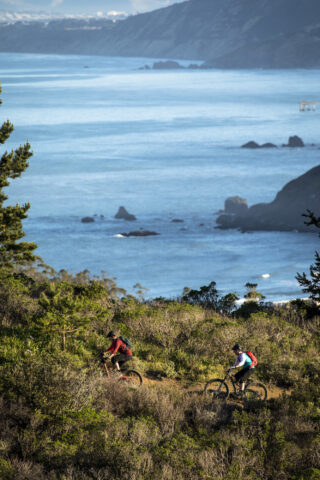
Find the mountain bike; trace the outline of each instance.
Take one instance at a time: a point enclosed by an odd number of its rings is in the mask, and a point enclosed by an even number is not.
[[[231,382],[234,392],[235,396],[242,400],[254,400],[265,401],[267,398],[267,390],[264,384],[260,382],[255,382],[248,380],[246,384],[245,388],[243,392],[239,389],[237,389],[236,383],[233,378],[233,377],[228,370],[224,379],[215,379],[209,380],[205,386],[204,390],[205,394],[214,398],[227,400],[229,396],[230,392],[229,386],[226,382],[228,378]]]
[[[111,362],[104,358],[105,359],[101,359],[101,363],[103,364],[106,375],[109,379],[113,379],[132,387],[139,387],[142,385],[143,381],[141,374],[137,371],[133,369],[124,368],[119,371],[111,367],[113,367]]]

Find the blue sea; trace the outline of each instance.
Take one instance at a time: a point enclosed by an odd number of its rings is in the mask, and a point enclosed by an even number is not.
[[[295,279],[296,272],[307,271],[320,242],[316,234],[265,232],[243,234],[235,230],[221,231],[216,229],[216,214],[229,196],[238,195],[247,199],[249,204],[272,201],[279,190],[288,182],[320,163],[320,112],[299,112],[299,101],[304,100],[319,100],[320,82],[319,71],[307,70],[265,71],[261,70],[241,71],[208,70],[204,71],[157,71],[138,70],[141,66],[154,63],[151,59],[17,54],[0,54],[0,76],[3,104],[0,109],[0,122],[10,118],[16,129],[4,147],[10,150],[29,139],[34,153],[29,168],[20,179],[14,180],[8,190],[9,203],[31,202],[29,218],[24,221],[26,239],[38,243],[37,253],[56,270],[66,269],[75,273],[88,268],[93,275],[104,271],[130,293],[137,282],[148,290],[147,296],[177,297],[186,285],[195,289],[214,280],[221,293],[236,291],[241,297],[246,282],[256,282],[267,300],[282,300],[304,295]],[[245,150],[239,147],[250,140],[283,144],[294,134],[301,136],[307,145],[304,149]],[[124,238],[117,235],[142,228],[159,232],[158,237]],[[113,218],[122,204],[138,221],[130,223]],[[81,224],[81,217],[95,215],[95,223]],[[181,219],[184,223],[172,223],[172,219]]]

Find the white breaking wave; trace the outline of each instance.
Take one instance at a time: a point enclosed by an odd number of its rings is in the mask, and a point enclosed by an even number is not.
[[[266,279],[270,278],[270,274],[266,273],[267,274],[263,274],[262,273],[261,278]]]

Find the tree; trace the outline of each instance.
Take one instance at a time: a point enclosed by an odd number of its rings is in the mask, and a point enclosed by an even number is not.
[[[29,166],[28,160],[32,155],[30,144],[27,143],[10,152],[5,151],[0,160],[0,268],[12,269],[16,265],[21,265],[32,262],[38,258],[32,253],[37,247],[36,243],[18,241],[25,236],[22,226],[22,220],[27,218],[27,212],[31,206],[28,202],[23,205],[5,206],[3,205],[8,198],[2,190],[10,185],[9,179],[17,179]],[[7,141],[14,129],[13,124],[8,120],[2,124],[0,131],[0,146]],[[2,91],[0,85],[0,93]]]
[[[219,299],[218,306],[219,312],[226,315],[230,315],[234,310],[236,307],[236,303],[239,299],[238,295],[237,294],[233,292],[234,293],[229,293]]]
[[[315,226],[320,229],[320,217],[316,217],[313,212],[312,212],[309,210],[307,210],[307,213],[303,214],[303,216],[309,219],[304,223],[308,226],[314,225]],[[320,237],[320,234],[319,235]]]
[[[76,336],[85,332],[90,324],[90,299],[82,295],[75,295],[74,288],[70,283],[63,282],[56,284],[50,284],[47,292],[42,292],[39,302],[44,312],[37,320],[37,326],[41,332],[49,336],[53,335],[57,333],[62,336],[62,349],[66,350],[66,337],[70,335]]]
[[[254,283],[247,282],[245,285],[247,292],[244,296],[247,302],[255,302],[262,301],[266,298],[261,293],[257,291],[258,284]]]
[[[216,288],[216,282],[212,281],[209,285],[200,287],[200,290],[190,289],[186,286],[182,295],[182,301],[194,305],[199,305],[205,308],[210,308],[216,310],[219,297],[218,292]]]
[[[237,309],[236,313],[237,317],[250,318],[251,314],[257,313],[263,311],[264,305],[263,301],[265,298],[265,296],[257,290],[258,284],[254,283],[246,282],[245,286],[247,290],[246,294],[244,296],[245,302]]]
[[[148,288],[144,287],[139,283],[136,283],[133,287],[140,302],[144,302],[145,301],[145,297],[149,290]]]
[[[307,277],[306,273],[297,273],[296,278],[298,282],[302,288],[303,292],[310,294],[310,297],[314,302],[319,303],[320,301],[320,255],[316,250],[315,255],[315,263],[310,266],[309,270],[310,274],[310,278]],[[320,229],[320,217],[316,217],[311,211],[307,211],[307,213],[303,215],[309,219],[304,223],[309,226],[314,225]]]
[[[187,287],[184,288],[182,296],[182,301],[193,305],[199,305],[205,308],[213,309],[217,312],[224,314],[230,314],[235,307],[236,303],[239,299],[236,293],[229,293],[221,298],[216,287],[216,282],[212,281],[209,285],[200,287],[200,289],[198,290],[191,289]]]

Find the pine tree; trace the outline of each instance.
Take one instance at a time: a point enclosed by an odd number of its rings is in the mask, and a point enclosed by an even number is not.
[[[303,292],[310,294],[310,298],[315,302],[320,302],[320,255],[316,250],[315,255],[315,263],[311,265],[309,269],[310,273],[310,280],[305,273],[297,274],[296,278],[302,288]]]
[[[303,292],[310,294],[310,298],[315,302],[320,303],[320,255],[316,250],[315,255],[315,263],[310,266],[309,270],[310,274],[310,278],[307,277],[306,273],[297,273],[296,278],[298,282],[302,288]],[[320,217],[316,217],[313,212],[309,211],[304,216],[310,219],[304,223],[309,226],[313,225],[320,229]]]
[[[9,179],[14,179],[19,177],[29,166],[28,160],[32,155],[30,144],[27,143],[10,152],[5,151],[0,159],[0,268],[11,269],[17,265],[22,265],[26,263],[33,262],[37,257],[32,253],[38,245],[30,242],[19,242],[19,240],[25,236],[22,226],[22,220],[27,218],[27,212],[31,206],[28,202],[23,205],[3,206],[8,197],[3,190],[10,185]],[[0,129],[0,146],[7,141],[14,129],[13,124],[8,120],[3,123]],[[2,92],[0,84],[0,94]]]
[[[87,311],[89,312],[90,299],[88,297],[74,294],[74,288],[70,283],[62,282],[58,284],[52,283],[46,293],[42,293],[39,303],[44,308],[44,314],[37,319],[37,323],[38,329],[44,334],[51,336],[56,333],[61,334],[63,351],[66,349],[66,338],[71,335],[74,337],[86,331],[90,323],[90,319]]]

